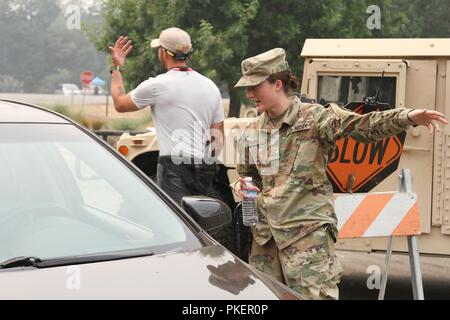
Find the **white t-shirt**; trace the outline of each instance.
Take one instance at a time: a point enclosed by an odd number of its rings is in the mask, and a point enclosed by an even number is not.
[[[178,71],[174,69],[154,78],[150,78],[142,83],[134,90],[130,92],[131,98],[135,105],[140,109],[151,105],[153,120],[156,129],[161,156],[175,156],[204,158],[206,154],[206,144],[210,139],[210,129],[212,124],[221,122],[225,119],[220,91],[212,81],[195,71]]]

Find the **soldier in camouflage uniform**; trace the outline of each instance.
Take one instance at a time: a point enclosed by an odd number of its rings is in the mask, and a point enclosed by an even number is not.
[[[255,104],[258,111],[263,114],[245,130],[240,142],[242,161],[237,167],[240,177],[252,177],[260,192],[257,199],[258,204],[259,222],[252,230],[253,239],[249,261],[256,268],[271,275],[308,299],[338,299],[338,284],[343,270],[336,256],[334,246],[338,234],[336,217],[333,204],[333,190],[325,172],[328,161],[334,152],[336,141],[349,135],[361,142],[370,143],[398,134],[413,125],[426,125],[432,130],[437,126],[436,122],[447,123],[443,115],[435,111],[404,109],[397,109],[360,115],[331,104],[327,106],[301,103],[299,98],[290,94],[290,90],[298,86],[297,79],[293,77],[285,58],[285,50],[278,48],[242,61],[243,76],[235,87],[247,87],[247,95]],[[234,191],[242,197],[241,180],[234,183]]]

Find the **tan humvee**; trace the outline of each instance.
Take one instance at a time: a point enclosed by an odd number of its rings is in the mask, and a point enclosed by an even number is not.
[[[425,107],[440,111],[450,118],[450,39],[315,39],[306,41],[301,54],[305,59],[301,92],[305,97],[319,103],[336,102],[343,105],[351,101],[362,101],[364,97],[374,96],[378,90],[380,100],[396,107]],[[375,187],[371,192],[390,191],[398,191],[400,169],[411,169],[413,189],[419,195],[422,235],[419,236],[419,249],[421,253],[450,255],[450,128],[444,128],[433,136],[423,127],[411,128],[407,133],[398,169]],[[118,148],[128,152],[125,156],[136,164],[150,176],[155,174],[158,148],[155,132],[151,132],[135,136],[124,134],[118,142]],[[237,143],[238,128],[243,128],[255,118],[235,118],[225,120],[225,147],[222,156],[223,161],[228,168],[228,176],[231,182],[237,177],[234,167],[236,159],[234,149]],[[387,238],[367,238],[365,239],[339,240],[337,245],[339,249],[366,251],[385,250],[387,246]],[[407,241],[403,238],[394,241],[393,251],[408,252]],[[383,70],[385,75],[381,81]]]

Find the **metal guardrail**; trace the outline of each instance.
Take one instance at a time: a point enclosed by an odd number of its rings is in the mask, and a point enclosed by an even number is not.
[[[135,135],[144,133],[146,133],[142,131],[138,131],[120,130],[94,130],[94,133],[101,137],[104,141],[107,141],[107,138],[110,136],[120,136],[125,133],[129,133],[131,135]]]

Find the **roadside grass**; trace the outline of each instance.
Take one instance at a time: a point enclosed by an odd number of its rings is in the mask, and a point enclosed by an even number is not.
[[[152,125],[152,119],[151,114],[147,114],[144,118],[138,119],[128,119],[130,118],[116,119],[112,120],[111,125],[112,129],[119,130],[131,130],[142,131],[146,129],[148,127]]]
[[[53,105],[45,105],[45,107],[54,111],[62,115],[72,118],[72,114],[69,110],[68,106],[61,104],[57,104]]]
[[[130,130],[137,131],[145,131],[147,127],[152,126],[152,120],[151,113],[146,113],[144,117],[136,118],[113,116],[115,117],[107,117],[103,115],[95,114],[96,115],[89,114],[89,108],[75,109],[63,104],[56,104],[52,105],[45,105],[45,107],[69,118],[81,125],[91,130],[121,130],[126,131]]]
[[[90,125],[91,129],[96,130],[101,130],[105,124],[105,121],[101,119],[92,119],[90,123]]]

